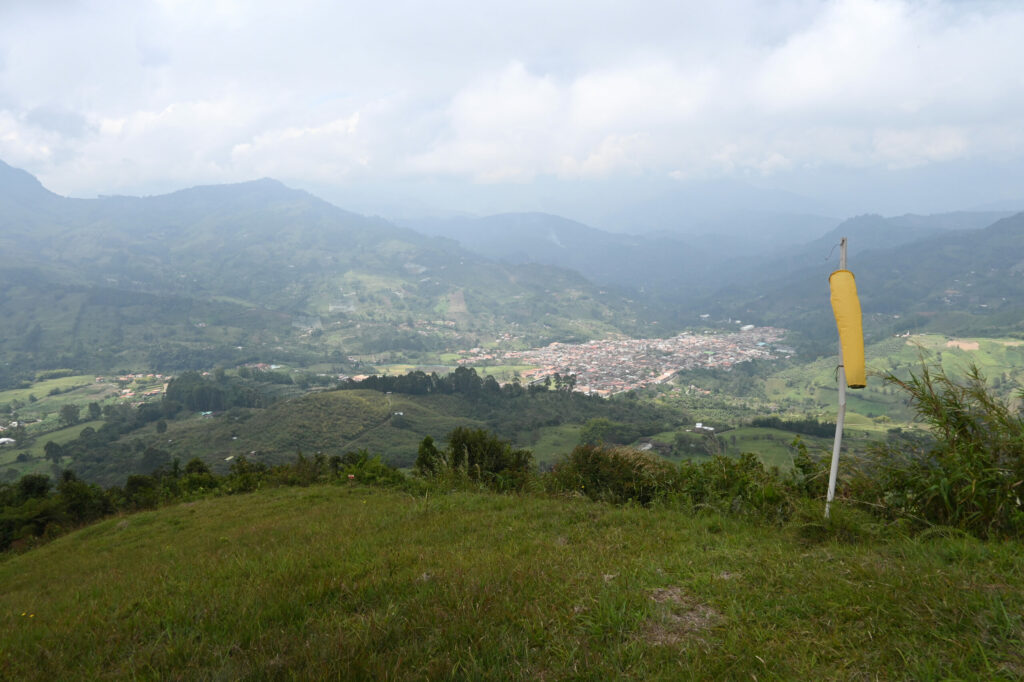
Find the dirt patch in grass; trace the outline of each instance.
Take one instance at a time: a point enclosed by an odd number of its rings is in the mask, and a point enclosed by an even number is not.
[[[946,342],[946,347],[951,348],[958,348],[967,351],[974,351],[979,350],[980,346],[978,342],[957,340],[952,340]]]
[[[660,605],[655,613],[645,622],[639,633],[645,642],[659,646],[680,646],[692,642],[705,643],[700,635],[722,622],[722,616],[711,607],[688,595],[678,587],[652,589],[650,599]]]

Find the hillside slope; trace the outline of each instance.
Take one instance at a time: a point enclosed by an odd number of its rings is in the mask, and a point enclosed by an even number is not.
[[[469,348],[510,329],[537,342],[636,330],[650,313],[642,303],[599,290],[576,272],[536,264],[517,266],[488,261],[447,240],[430,238],[380,219],[359,216],[269,179],[231,185],[192,188],[164,196],[67,199],[50,193],[26,172],[0,167],[0,244],[5,266],[0,272],[0,362],[26,367],[81,367],[144,366],[172,369],[234,363],[253,356],[268,361],[290,354],[308,362],[328,360],[343,365],[347,355],[394,350],[418,352],[456,345]]]
[[[875,247],[854,253],[848,265],[855,274],[865,321],[865,333],[874,338],[897,331],[939,331],[951,334],[993,335],[1024,332],[1024,214],[1017,213],[979,229],[932,229],[926,238],[909,241],[898,237],[886,238],[876,231],[886,227],[871,217],[850,221],[845,232],[841,226],[838,231],[855,239],[858,229],[864,228],[864,240]],[[793,260],[780,260],[772,266],[770,275],[765,275],[745,286],[732,286],[715,294],[715,310],[757,323],[770,323],[797,329],[817,338],[834,337],[835,329],[828,296],[828,276],[839,264],[834,249],[832,259],[798,266]],[[961,214],[958,219],[976,226],[978,214]],[[909,234],[919,234],[911,224]]]
[[[512,263],[539,263],[571,269],[602,285],[622,287],[655,295],[668,302],[691,301],[735,279],[737,262],[776,256],[793,250],[806,241],[793,234],[793,222],[801,223],[798,216],[768,216],[760,213],[734,217],[736,225],[708,225],[699,234],[682,234],[668,230],[639,234],[608,232],[555,215],[540,213],[506,213],[483,217],[416,221],[408,224],[424,233],[451,238],[468,249],[492,259]],[[815,237],[834,225],[835,221],[824,219],[808,219],[809,224],[797,232],[809,232]],[[740,223],[744,234],[734,233]]]

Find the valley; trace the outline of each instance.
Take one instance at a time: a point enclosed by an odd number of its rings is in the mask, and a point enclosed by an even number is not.
[[[1024,382],[1024,325],[1020,307],[1021,217],[992,211],[897,217],[861,216],[842,223],[797,218],[783,242],[717,249],[676,235],[617,235],[545,214],[506,215],[473,221],[421,223],[427,234],[377,218],[360,216],[272,180],[192,188],[161,196],[69,199],[53,194],[26,172],[4,165],[0,172],[0,242],[15,265],[0,269],[0,411],[7,446],[0,450],[0,477],[11,482],[28,473],[58,474],[64,466],[105,485],[197,457],[219,472],[241,455],[271,464],[288,461],[300,451],[331,454],[363,449],[408,469],[423,438],[441,439],[459,425],[486,428],[533,452],[539,465],[549,467],[588,438],[649,450],[671,461],[755,452],[768,465],[791,468],[796,436],[821,457],[831,446],[827,427],[835,415],[835,331],[824,284],[834,264],[815,263],[837,235],[849,235],[862,296],[871,382],[850,396],[846,447],[854,455],[877,441],[920,429],[905,401],[881,375],[905,376],[923,360],[956,374],[977,363],[998,395],[1013,401]],[[446,395],[423,395],[420,385],[439,387]],[[824,427],[793,429],[805,419]],[[178,381],[178,398],[163,394]]]
[[[877,0],[588,3],[546,2],[14,2],[0,0],[0,680],[1024,680],[1024,78],[1024,4],[1010,0]]]
[[[726,366],[679,367],[664,376],[647,369],[649,384],[604,397],[579,381],[571,365],[529,364],[514,366],[466,362],[479,357],[480,350],[437,356],[434,365],[371,365],[369,374],[352,377],[287,366],[240,368],[221,373],[224,381],[248,382],[265,406],[179,412],[159,423],[151,421],[115,440],[105,460],[84,467],[69,451],[59,460],[48,457],[43,446],[50,440],[62,446],[103,425],[103,420],[89,420],[90,409],[108,416],[113,410],[161,404],[168,377],[155,373],[107,377],[83,375],[41,380],[27,387],[0,392],[0,410],[21,422],[24,442],[0,448],[0,476],[11,482],[28,473],[52,473],[56,466],[73,468],[86,477],[112,484],[131,474],[199,456],[216,471],[226,471],[232,459],[241,456],[271,464],[290,461],[298,451],[331,454],[361,449],[382,454],[389,464],[410,467],[419,441],[428,436],[440,438],[459,425],[487,428],[532,450],[540,466],[551,466],[597,428],[603,439],[654,451],[672,462],[721,454],[756,453],[766,465],[790,469],[797,435],[822,458],[831,450],[831,423],[837,410],[833,358],[804,363],[786,355],[773,360],[763,357]],[[1016,339],[922,335],[894,338],[869,346],[867,355],[873,375],[866,389],[848,393],[846,448],[852,456],[896,433],[920,430],[903,394],[881,381],[880,373],[902,374],[917,367],[922,358],[959,376],[971,362],[980,367],[1000,396],[1014,401],[1024,382],[1024,343]],[[433,396],[398,388],[388,393],[366,380],[376,376],[401,381],[407,376],[460,371],[470,374],[474,377],[465,393]],[[617,374],[644,374],[644,365],[621,353],[622,347],[657,349],[652,340],[619,340],[589,348],[614,348],[609,370]],[[752,331],[718,335],[715,342],[733,348],[737,337],[743,338],[752,352],[767,353],[757,345],[767,332]],[[566,348],[549,346],[531,351],[507,351],[515,356],[547,357],[556,352],[565,360]],[[64,405],[75,405],[82,420],[71,426],[60,419]],[[807,417],[824,426],[812,433],[786,425]],[[703,344],[715,334],[677,337],[698,344],[697,358],[707,359]],[[505,398],[484,389],[489,381],[506,391]],[[0,437],[14,435],[13,421],[4,423]],[[768,416],[780,422],[771,428],[756,425]],[[346,382],[359,389],[358,380],[370,388],[338,391]]]

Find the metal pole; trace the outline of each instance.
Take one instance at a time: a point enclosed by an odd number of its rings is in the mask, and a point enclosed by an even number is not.
[[[824,515],[826,519],[830,517],[830,507],[834,497],[838,471],[839,457],[843,433],[846,405],[846,377],[841,342],[839,348],[838,387],[838,409],[828,488]],[[840,247],[840,269],[846,269],[847,239],[842,237]]]

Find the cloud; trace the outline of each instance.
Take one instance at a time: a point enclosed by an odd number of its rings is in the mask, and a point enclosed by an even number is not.
[[[238,168],[252,169],[257,175],[278,175],[283,170],[289,175],[300,176],[321,182],[342,181],[351,175],[354,170],[367,167],[371,162],[371,153],[359,135],[360,114],[356,112],[349,116],[332,120],[320,125],[274,129],[258,134],[250,141],[237,144],[231,149],[231,163]]]
[[[90,127],[85,117],[79,113],[60,106],[40,106],[29,110],[24,117],[24,121],[43,130],[53,132],[71,138],[79,138],[86,134]]]
[[[523,186],[546,179],[605,182],[619,178],[784,177],[831,166],[875,174],[960,161],[1014,163],[1024,152],[1024,79],[1017,66],[1024,61],[1024,10],[1015,3],[891,0],[666,2],[554,4],[531,0],[483,5],[462,0],[441,0],[428,6],[405,0],[384,7],[301,0],[287,5],[268,1],[123,2],[63,4],[59,12],[37,2],[0,8],[0,158],[35,172],[56,191],[73,194],[168,191],[186,185],[273,176],[294,184],[417,182],[437,178],[496,186]]]
[[[569,177],[647,172],[686,178],[739,174],[769,175],[830,164],[885,170],[1002,153],[1007,140],[991,133],[993,128],[1012,129],[1022,118],[1024,89],[1010,54],[1024,55],[1015,38],[1024,28],[1024,15],[1009,6],[993,5],[989,14],[939,3],[915,4],[885,0],[845,0],[819,5],[775,42],[745,41],[732,56],[707,61],[673,53],[643,53],[611,68],[582,70],[571,77],[557,78],[514,62],[454,94],[448,107],[446,128],[426,153],[417,155],[410,167],[418,172],[461,174],[479,182],[529,181],[541,176]]]

